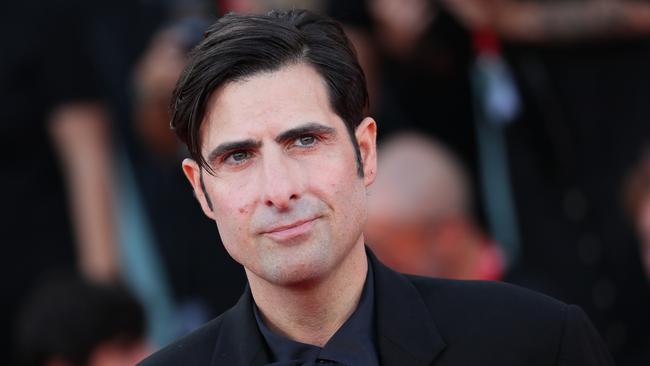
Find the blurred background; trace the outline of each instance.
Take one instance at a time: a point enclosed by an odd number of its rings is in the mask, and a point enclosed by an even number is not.
[[[370,95],[370,113],[379,124],[379,175],[370,191],[367,242],[384,262],[399,271],[430,276],[508,281],[581,306],[591,317],[619,365],[650,365],[650,2],[640,0],[176,0],[10,1],[0,3],[0,157],[2,161],[0,235],[2,246],[1,353],[14,365],[129,365],[234,305],[246,285],[243,270],[224,252],[214,223],[203,216],[179,167],[187,153],[169,129],[168,102],[190,48],[200,41],[207,26],[225,12],[265,12],[272,8],[308,8],[339,20],[353,43],[366,74]]]

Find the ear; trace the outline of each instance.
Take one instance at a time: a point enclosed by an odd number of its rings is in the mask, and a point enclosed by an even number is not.
[[[193,188],[195,196],[199,202],[205,215],[214,220],[214,213],[211,206],[211,202],[208,196],[208,194],[202,181],[202,174],[201,169],[197,163],[191,159],[187,158],[183,160],[182,165],[183,172]]]
[[[374,182],[377,172],[376,136],[377,132],[377,125],[373,118],[367,116],[359,125],[356,129],[355,134],[358,144],[362,160],[364,175],[364,183],[367,188],[369,186]]]

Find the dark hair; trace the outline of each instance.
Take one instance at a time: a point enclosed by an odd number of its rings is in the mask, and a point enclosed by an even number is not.
[[[359,176],[363,175],[359,150],[354,131],[363,118],[368,104],[368,97],[364,75],[351,45],[339,24],[333,20],[304,10],[272,11],[266,15],[242,15],[231,13],[222,17],[206,31],[204,40],[194,48],[175,88],[171,104],[172,126],[179,138],[186,144],[193,159],[206,170],[212,171],[202,155],[200,131],[207,102],[214,91],[226,83],[239,80],[257,73],[274,71],[284,66],[297,63],[305,63],[314,67],[327,84],[330,102],[333,109],[345,123],[356,152]]]
[[[62,276],[51,280],[37,288],[28,298],[19,316],[15,335],[16,345],[16,354],[20,365],[29,366],[41,366],[54,357],[58,357],[74,365],[86,365],[91,354],[101,343],[108,341],[119,341],[126,345],[144,338],[145,318],[143,308],[124,288],[111,285],[92,283],[75,277]]]

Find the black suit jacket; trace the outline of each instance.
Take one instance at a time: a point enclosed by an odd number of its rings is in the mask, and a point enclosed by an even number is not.
[[[375,276],[376,347],[381,365],[446,366],[457,365],[540,366],[563,365],[569,366],[594,365],[614,365],[601,339],[582,310],[576,306],[564,304],[549,297],[511,285],[496,282],[444,280],[398,274],[386,267],[369,253]],[[186,366],[229,365],[262,365],[270,361],[268,349],[259,331],[253,314],[251,293],[248,288],[234,307],[189,335],[171,344],[142,362],[141,366],[181,365]]]

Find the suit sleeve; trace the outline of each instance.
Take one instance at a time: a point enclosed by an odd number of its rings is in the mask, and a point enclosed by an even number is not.
[[[614,362],[601,337],[583,310],[577,306],[573,305],[567,305],[565,313],[564,327],[559,350],[557,366],[613,366]]]

